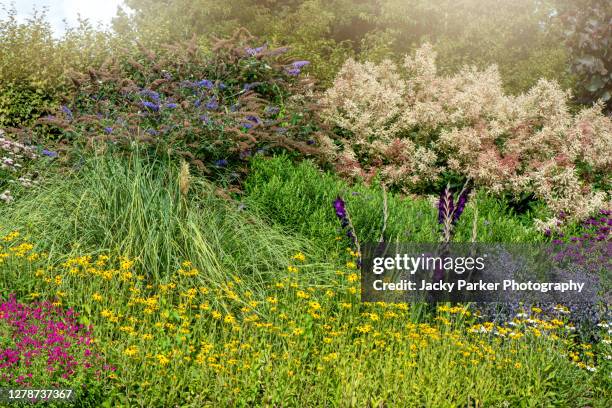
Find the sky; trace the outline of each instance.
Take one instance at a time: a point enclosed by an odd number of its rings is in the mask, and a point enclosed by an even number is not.
[[[19,20],[23,21],[28,17],[32,15],[32,11],[34,7],[39,10],[45,7],[48,9],[47,15],[56,36],[61,36],[65,29],[64,18],[71,27],[77,24],[77,15],[87,18],[93,23],[99,22],[103,24],[110,24],[112,18],[116,13],[117,7],[123,4],[123,0],[0,0],[0,5],[7,6],[14,5],[17,11]],[[0,19],[4,14],[0,6]]]

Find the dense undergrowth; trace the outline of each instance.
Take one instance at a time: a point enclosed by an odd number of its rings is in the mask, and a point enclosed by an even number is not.
[[[148,159],[135,152],[127,157],[102,156],[89,158],[70,173],[52,178],[28,197],[0,209],[3,238],[1,295],[6,299],[11,292],[24,300],[50,299],[57,306],[77,309],[80,323],[91,326],[97,350],[110,364],[106,379],[81,386],[79,397],[83,405],[101,406],[134,405],[161,406],[244,405],[421,405],[526,404],[609,406],[610,339],[604,332],[595,344],[580,343],[573,335],[571,313],[561,307],[552,316],[535,307],[510,320],[490,322],[469,306],[428,308],[422,305],[360,304],[355,254],[346,248],[350,243],[339,235],[331,200],[341,193],[364,240],[379,235],[381,194],[375,187],[349,186],[330,174],[322,174],[309,161],[293,165],[287,156],[256,160],[241,203],[220,198],[211,184],[191,177],[173,163]],[[406,231],[411,239],[434,240],[437,212],[429,200],[389,196],[388,238],[401,240]],[[478,237],[494,241],[512,238],[523,243],[536,238],[535,229],[522,217],[514,216],[504,203],[482,195],[472,201],[478,209]],[[470,233],[474,210],[468,207],[456,239]]]
[[[55,40],[42,14],[21,25],[14,10],[0,24],[0,349],[0,387],[59,387],[75,389],[75,407],[257,406],[612,407],[612,322],[609,304],[519,304],[496,305],[360,302],[360,243],[542,243],[599,276],[603,294],[609,295],[612,226],[610,192],[612,122],[602,103],[581,109],[565,88],[577,80],[562,70],[570,51],[559,45],[560,27],[548,11],[551,4],[528,0],[485,12],[458,36],[453,34],[482,0],[474,0],[448,14],[441,6],[413,0],[410,14],[397,2],[283,2],[278,11],[243,0],[223,3],[198,0],[162,2],[125,1],[139,10],[132,16],[118,15],[113,32],[101,32],[84,23]],[[591,60],[593,93],[606,94],[596,59]],[[418,29],[423,21],[445,21],[442,32]],[[592,53],[599,58],[602,27],[596,24]],[[571,24],[580,33],[584,12]],[[242,24],[267,37],[256,39]],[[212,33],[234,34],[228,38],[207,37]],[[365,20],[366,10],[381,12]],[[494,61],[500,66],[477,70]],[[266,25],[272,15],[281,19]]]

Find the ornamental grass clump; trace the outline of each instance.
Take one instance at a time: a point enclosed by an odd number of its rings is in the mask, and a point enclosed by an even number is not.
[[[609,175],[612,168],[612,119],[603,115],[600,103],[574,114],[568,108],[569,92],[563,91],[557,83],[543,79],[527,92],[516,96],[504,94],[498,69],[494,66],[481,71],[468,67],[451,76],[440,75],[437,71],[434,50],[427,43],[406,59],[400,67],[388,60],[378,64],[348,60],[338,74],[333,85],[321,98],[323,120],[337,130],[319,136],[325,157],[335,164],[340,173],[350,177],[370,180],[378,173],[388,185],[409,192],[430,189],[450,174],[472,180],[477,187],[482,186],[495,193],[513,195],[517,197],[533,195],[547,204],[553,213],[565,210],[568,220],[583,219],[610,202]],[[558,220],[554,218],[539,224],[544,229]]]

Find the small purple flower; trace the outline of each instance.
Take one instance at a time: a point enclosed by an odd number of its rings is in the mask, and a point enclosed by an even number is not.
[[[148,89],[144,89],[140,91],[140,95],[146,97],[150,98],[153,101],[157,103],[159,103],[160,99],[160,94],[155,91]]]
[[[336,216],[340,219],[345,219],[347,215],[345,205],[345,203],[339,196],[334,200],[333,205],[335,210]]]
[[[72,112],[67,106],[63,105],[61,107],[62,112],[66,115],[69,121],[72,121],[73,119],[73,114]]]
[[[211,120],[209,116],[207,115],[201,115],[200,118],[205,124],[209,125],[211,122]]]
[[[148,129],[147,128],[146,133],[152,136],[156,136],[160,134],[159,133],[157,130],[153,129]]]
[[[222,159],[215,161],[215,166],[220,167],[226,167],[228,165],[228,161],[225,159]]]
[[[453,213],[453,223],[456,223],[460,217],[464,210],[467,203],[470,192],[470,188],[464,190],[462,194],[458,197],[457,205]]]
[[[248,83],[243,85],[243,90],[249,90],[253,89],[258,86],[262,84],[262,82],[254,82],[252,83]]]
[[[204,87],[208,89],[212,89],[214,85],[213,86],[213,82],[207,79],[204,79],[197,82],[196,83],[197,86],[200,87]]]
[[[286,70],[287,74],[291,76],[298,76],[301,72],[301,70],[297,68],[291,68]]]
[[[143,101],[142,103],[143,107],[144,107],[152,111],[157,112],[159,111],[159,105],[149,101]]]
[[[310,64],[310,61],[303,60],[301,61],[296,61],[291,64],[293,68],[300,69],[304,67],[305,66]]]
[[[166,108],[170,109],[174,109],[178,107],[179,106],[175,103],[168,103],[164,106],[166,106]]]
[[[260,124],[261,122],[259,118],[255,116],[251,115],[249,115],[248,117],[247,115],[247,120],[248,120],[256,124]]]
[[[253,57],[258,55],[267,49],[267,44],[262,45],[264,46],[253,48],[247,47],[246,50],[245,50],[248,55],[253,56]]]
[[[111,127],[106,127],[105,126],[104,131],[107,134],[111,134],[113,132],[113,128]]]
[[[210,110],[214,110],[218,109],[219,105],[216,96],[212,96],[214,97],[210,98],[206,105],[206,108]]]
[[[271,115],[275,115],[279,113],[280,112],[280,108],[276,106],[267,106],[264,111],[265,114]]]
[[[43,155],[54,158],[57,157],[58,157],[58,153],[56,152],[45,149],[42,152]]]

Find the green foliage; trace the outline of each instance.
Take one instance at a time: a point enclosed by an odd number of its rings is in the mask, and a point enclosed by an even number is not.
[[[245,276],[256,275],[258,281],[273,268],[283,268],[293,253],[309,246],[301,239],[287,237],[277,230],[269,228],[259,220],[237,210],[236,206],[216,196],[214,187],[199,179],[190,179],[187,197],[180,192],[179,170],[173,164],[148,160],[135,154],[124,159],[106,156],[83,159],[82,167],[69,175],[59,174],[31,194],[28,200],[18,200],[11,206],[0,206],[0,224],[3,231],[23,229],[39,237],[38,246],[47,252],[66,255],[80,251],[98,252],[108,250],[137,259],[150,275],[158,278],[169,275],[176,264],[187,258],[198,263],[210,278],[222,279],[226,271],[240,271]]]
[[[282,216],[283,207],[315,212],[312,219],[305,213],[294,225],[313,235],[310,241],[302,238],[288,225],[271,227],[250,210],[215,196],[213,185],[193,179],[187,193],[181,192],[181,171],[173,164],[136,155],[126,158],[107,156],[85,158],[80,169],[52,180],[43,191],[7,210],[0,207],[0,287],[17,294],[19,300],[52,299],[77,311],[82,322],[93,325],[96,348],[117,371],[101,376],[78,404],[85,406],[247,406],[270,405],[310,406],[341,405],[350,400],[354,405],[431,406],[465,403],[570,406],[609,407],[609,362],[602,360],[611,348],[602,342],[591,350],[575,344],[564,316],[560,326],[551,324],[550,317],[528,311],[525,319],[512,321],[512,326],[489,324],[505,336],[473,332],[484,322],[467,306],[441,306],[424,318],[418,306],[359,303],[358,276],[344,248],[337,247],[309,223],[319,221],[332,227],[334,215],[329,198],[348,187],[332,176],[322,174],[307,162],[295,167],[286,156],[253,163],[259,170],[252,175],[269,195],[270,213]],[[424,200],[403,200],[390,195],[390,213],[412,218],[391,220],[389,226],[401,230],[411,223],[414,237],[436,217],[432,207]],[[479,210],[495,224],[509,217],[504,206],[480,197]],[[358,201],[349,195],[349,209],[361,223],[374,222],[374,203],[368,220]],[[313,251],[314,246],[331,248],[336,263],[330,264]],[[293,187],[273,195],[271,190],[283,184],[279,181],[266,184],[276,173]],[[576,366],[567,356],[571,351],[583,367],[598,365],[595,373]],[[358,193],[375,197],[378,190],[358,185]],[[257,201],[257,189],[255,185],[247,204]],[[4,235],[18,228],[22,235]],[[368,235],[367,225],[361,224],[361,232]],[[414,217],[422,209],[424,220]],[[274,200],[285,204],[275,209]]]
[[[266,218],[294,232],[316,240],[324,245],[324,251],[330,252],[336,236],[341,235],[339,222],[335,215],[332,203],[337,196],[343,197],[359,238],[362,242],[378,242],[383,226],[383,196],[381,188],[374,183],[370,186],[359,184],[351,186],[330,173],[321,172],[308,160],[294,166],[288,156],[278,156],[271,159],[257,159],[252,164],[252,169],[245,183],[246,192],[245,203]],[[470,242],[472,235],[474,219],[477,206],[477,242],[537,242],[544,237],[533,228],[532,214],[517,215],[505,201],[489,196],[484,192],[480,192],[467,207],[457,227],[455,239],[460,242]],[[388,220],[384,235],[387,242],[438,242],[440,234],[435,203],[436,197],[431,199],[407,197],[388,193]],[[346,245],[347,239],[341,245]]]
[[[572,69],[579,76],[580,101],[589,104],[601,99],[607,106],[608,111],[612,111],[612,7],[608,0],[581,0],[577,1],[561,1],[560,14],[560,19],[563,23],[564,32],[566,43],[572,53]]]
[[[27,85],[11,84],[6,84],[1,86],[0,91],[0,127],[16,127],[22,124],[30,123],[36,118],[47,112],[57,108],[56,102],[52,96],[42,88],[34,89]]]
[[[555,10],[554,1],[525,0],[515,1],[468,0],[458,3],[454,1],[392,0],[365,1],[341,0],[276,1],[234,0],[219,2],[208,0],[181,0],[175,2],[132,0],[125,3],[136,11],[130,19],[125,13],[115,21],[115,28],[123,35],[128,32],[144,41],[152,41],[158,35],[174,39],[187,38],[194,34],[205,39],[211,34],[229,33],[233,27],[244,26],[256,35],[270,39],[273,44],[291,46],[294,57],[314,61],[312,73],[324,82],[330,82],[346,58],[353,56],[359,59],[379,61],[385,58],[399,59],[426,41],[434,43],[441,58],[441,68],[447,72],[455,72],[465,64],[473,64],[482,67],[495,63],[499,65],[507,90],[514,93],[528,89],[542,76],[557,80],[565,86],[571,87],[574,79],[564,70],[567,58],[556,22],[551,17]]]
[[[294,137],[294,128],[300,133],[304,114],[294,115],[286,100],[290,95],[299,94],[303,84],[298,77],[304,61],[296,65],[285,58],[282,50],[268,49],[263,46],[256,47],[255,40],[244,30],[237,30],[232,38],[216,42],[212,51],[205,52],[193,41],[178,44],[156,53],[139,44],[139,51],[116,55],[116,59],[107,61],[98,68],[89,68],[87,74],[74,75],[72,79],[75,85],[72,99],[58,110],[57,115],[40,119],[37,124],[59,130],[58,138],[82,147],[131,151],[135,142],[145,144],[152,155],[182,157],[204,173],[215,176],[223,176],[228,183],[234,183],[245,170],[244,163],[254,154],[277,146],[314,152],[314,149],[306,144],[305,135]]]
[[[94,63],[104,59],[112,47],[109,34],[96,30],[84,20],[79,25],[68,30],[61,39],[54,38],[52,30],[44,12],[36,12],[23,23],[18,21],[16,9],[4,9],[6,17],[0,20],[0,127],[14,127],[32,124],[35,119],[57,107],[67,91],[68,77],[66,73],[71,70],[82,70]]]

